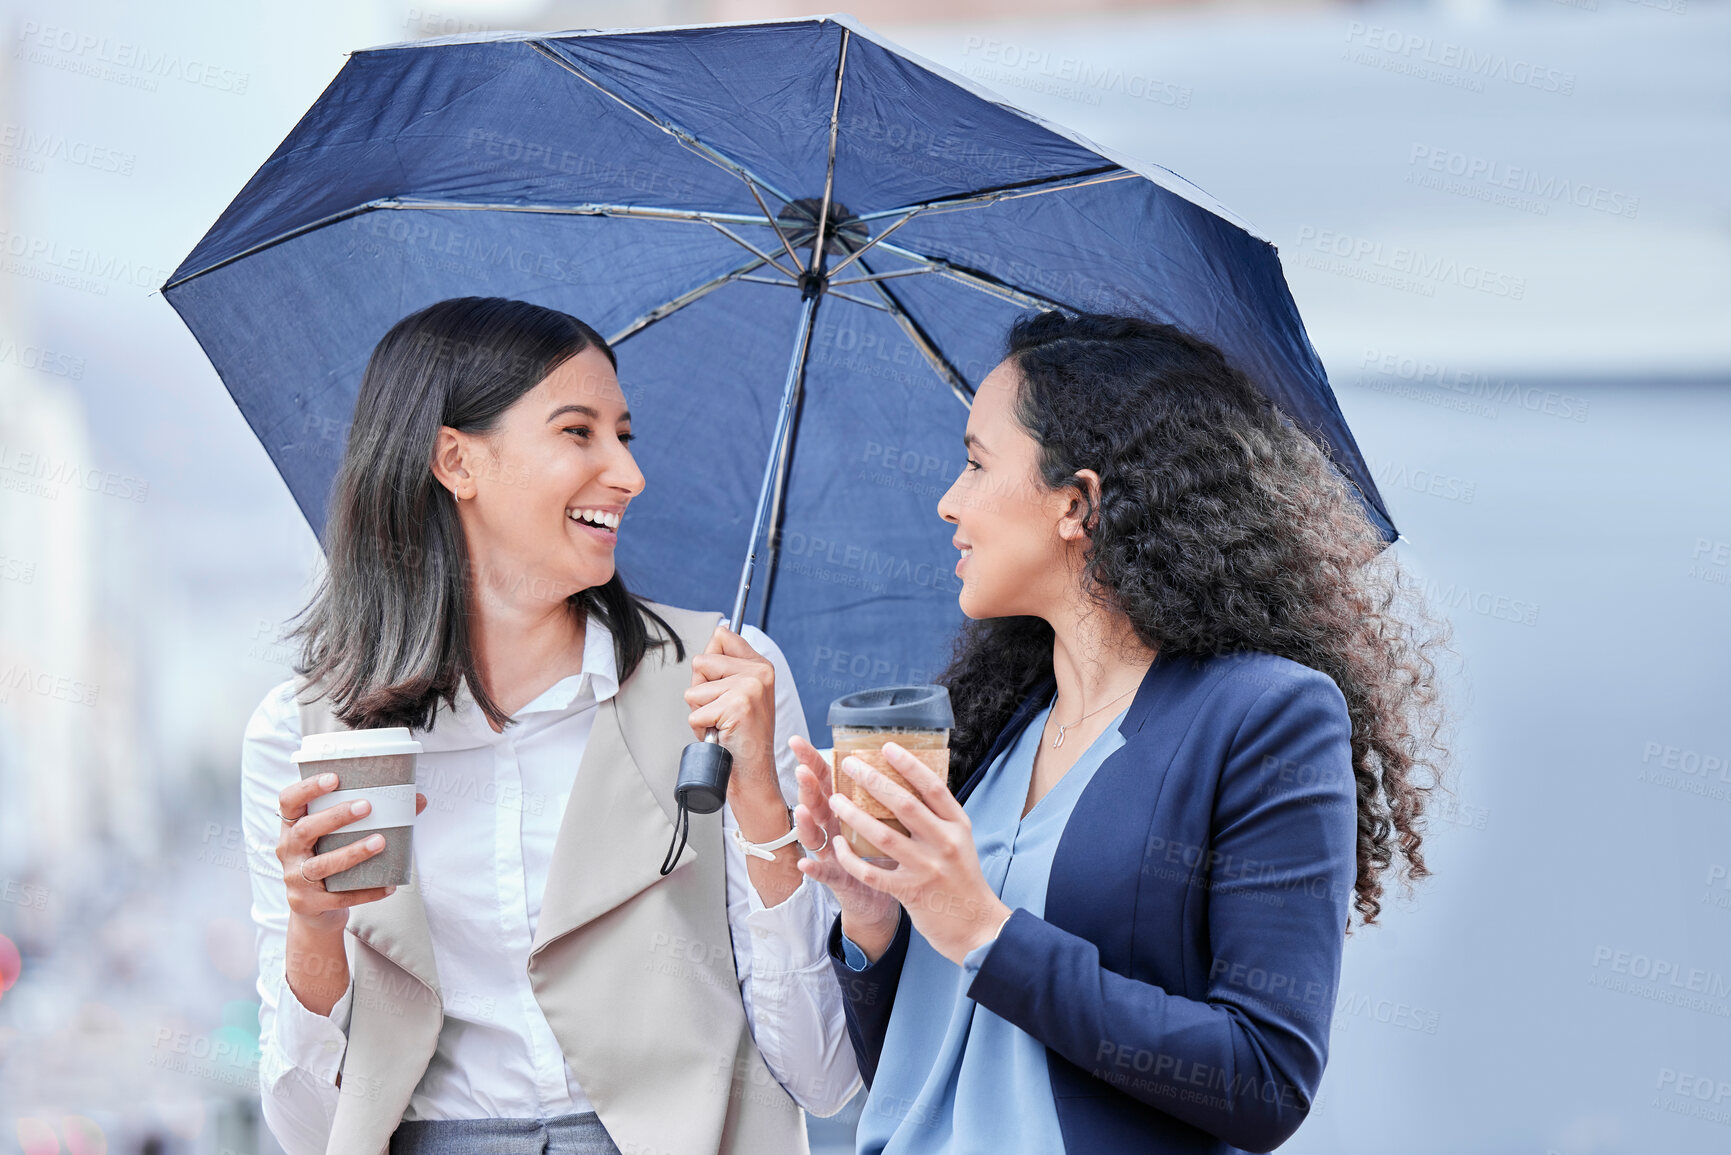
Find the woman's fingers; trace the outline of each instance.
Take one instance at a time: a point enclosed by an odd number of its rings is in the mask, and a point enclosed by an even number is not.
[[[337,776],[327,773],[292,783],[279,793],[279,812],[283,820],[279,830],[277,856],[287,869],[293,869],[293,864],[310,855],[317,839],[353,819],[352,806],[334,806],[313,815],[307,808],[313,799],[336,788]]]
[[[313,854],[285,863],[284,879],[289,891],[291,911],[303,914],[315,914],[379,900],[395,893],[396,885],[335,892],[326,891],[324,880],[367,860],[382,851],[385,841],[381,834],[372,834],[353,843],[322,854]]]
[[[883,745],[883,753],[886,759],[918,794],[932,813],[948,821],[967,821],[965,811],[955,799],[944,778],[914,754],[893,741]]]
[[[700,734],[709,728],[724,729],[734,729],[749,716],[751,709],[748,699],[736,689],[726,687],[706,704],[693,709],[688,718],[688,724]]]
[[[868,918],[879,917],[893,901],[889,895],[863,882],[840,864],[838,849],[843,843],[838,821],[829,804],[829,767],[819,758],[813,758],[822,767],[821,774],[805,761],[796,770],[801,799],[794,809],[794,821],[807,854],[797,860],[797,867],[804,875],[829,888],[844,909]],[[804,758],[806,750],[815,753],[808,743],[789,743]]]
[[[845,903],[847,896],[844,887],[858,888],[859,884],[840,867],[832,851],[826,848],[822,856],[805,856],[796,861],[801,864],[802,873],[809,875],[830,888]]]
[[[741,638],[722,625],[717,627],[703,653],[691,657],[692,687],[696,688],[710,682],[739,678],[753,679],[773,695],[775,672],[773,664],[754,650]]]
[[[840,820],[847,823],[860,836],[899,862],[907,861],[913,849],[912,839],[871,815],[843,795],[837,794],[830,798],[831,808]]]
[[[290,845],[305,847],[310,854],[310,848],[319,838],[337,831],[343,827],[371,813],[371,803],[363,799],[351,803],[332,806],[318,812],[309,814],[295,821],[290,831]]]
[[[836,858],[829,858],[823,861],[802,857],[798,862],[803,875],[828,888],[835,896],[842,911],[869,917],[881,915],[885,906],[894,901],[890,896],[857,879],[844,868]]]
[[[284,821],[293,822],[305,815],[307,806],[314,798],[337,788],[338,781],[335,773],[327,773],[296,781],[285,787],[279,794],[279,811]]]
[[[720,694],[732,690],[741,690],[756,696],[766,696],[773,700],[774,668],[765,660],[751,662],[715,655],[698,655],[693,658],[694,683],[682,693],[688,705],[699,706],[711,701]]]
[[[887,807],[909,832],[930,840],[936,839],[942,834],[939,822],[923,800],[860,758],[850,755],[841,763],[841,770],[863,786],[871,796]],[[853,821],[847,815],[843,814],[844,820]],[[880,846],[869,834],[865,836]]]
[[[360,863],[382,851],[385,841],[382,835],[375,833],[353,843],[336,849],[306,857],[296,872],[303,873],[306,879],[317,882]]]
[[[704,653],[692,657],[693,669],[709,680],[741,675],[760,676],[773,679],[774,667],[767,659],[754,655],[746,657],[714,653]]]
[[[310,813],[307,806],[316,798],[339,787],[336,774],[326,773],[292,783],[279,793],[279,813],[284,817],[276,853],[284,866],[284,879],[289,891],[291,912],[315,914],[383,899],[395,891],[395,886],[332,893],[325,890],[322,880],[377,855],[385,847],[384,835],[375,832],[337,849],[320,854],[313,853],[316,841],[371,813],[371,802],[360,800]],[[418,816],[427,806],[426,794],[417,791],[415,812]]]
[[[795,808],[795,823],[799,833],[799,840],[806,853],[799,861],[802,871],[827,886],[847,905],[861,885],[837,865],[835,848],[842,840],[834,820],[822,827],[815,822],[811,811],[803,803]]]
[[[878,867],[864,861],[847,843],[845,839],[835,841],[835,861],[851,878],[875,891],[898,898],[896,871]],[[872,839],[875,845],[884,845]]]
[[[833,829],[833,815],[827,800],[833,790],[827,766],[820,772],[815,770],[808,764],[801,764],[795,771],[799,802],[808,807],[816,822],[825,829]]]
[[[763,657],[748,644],[739,634],[735,633],[723,622],[718,624],[705,650],[706,654],[719,652],[733,658],[746,658],[764,661]]]
[[[747,763],[773,769],[774,755],[775,673],[773,665],[723,625],[716,628],[702,654],[692,655],[691,685],[684,693],[684,701],[692,708],[687,721],[695,736],[702,739],[711,728],[720,731],[731,754]]]
[[[807,768],[821,781],[829,775],[830,765],[809,741],[797,735],[791,735],[789,739],[789,748],[793,750],[803,767]]]
[[[765,662],[761,668],[697,682],[683,692],[684,701],[693,709],[693,715],[704,710],[721,710],[721,716],[744,718],[760,707],[774,713],[773,673]]]
[[[794,823],[797,833],[797,839],[812,857],[827,854],[827,829],[817,818],[809,806],[803,800],[793,809]]]
[[[692,655],[692,686],[741,673],[756,673],[772,682],[774,675],[773,665],[723,625],[718,625],[701,654]]]
[[[694,709],[708,704],[731,688],[727,685],[717,681],[706,681],[695,684],[683,692],[684,699],[688,706]]]

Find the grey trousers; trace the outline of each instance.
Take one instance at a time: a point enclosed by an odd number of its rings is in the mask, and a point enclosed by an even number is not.
[[[389,1155],[621,1155],[594,1111],[544,1119],[481,1119],[409,1121],[400,1123],[391,1137]]]

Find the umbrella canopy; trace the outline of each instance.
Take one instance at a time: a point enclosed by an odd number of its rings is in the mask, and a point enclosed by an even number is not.
[[[998,359],[1009,322],[1038,307],[1128,313],[1173,323],[1213,342],[1328,448],[1388,541],[1396,534],[1302,326],[1273,246],[1201,191],[1166,170],[1121,159],[885,42],[846,16],[767,23],[433,40],[357,52],[164,286],[320,537],[364,365],[375,344],[399,318],[447,296],[508,296],[559,309],[584,319],[614,343],[647,489],[633,502],[616,550],[621,573],[636,592],[688,608],[725,609],[740,591],[739,562],[755,547],[763,558],[746,613],[783,646],[820,742],[829,700],[863,686],[928,680],[941,668],[960,618],[951,534],[934,505],[965,463],[960,440],[972,391]]]

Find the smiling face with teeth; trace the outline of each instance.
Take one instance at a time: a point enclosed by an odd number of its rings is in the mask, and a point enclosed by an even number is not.
[[[629,413],[615,371],[604,353],[592,346],[570,357],[504,411],[496,427],[484,435],[442,427],[432,468],[456,499],[474,573],[494,595],[554,602],[612,579],[614,551],[625,508],[644,488],[644,480],[628,447],[632,437]]]
[[[1085,543],[1080,534],[1072,488],[1048,489],[1038,471],[1039,445],[1014,414],[1021,381],[1013,364],[1005,360],[984,379],[974,397],[963,438],[968,459],[960,475],[937,504],[938,514],[956,527],[953,543],[962,553],[956,571],[962,582],[958,605],[970,619],[1026,615],[1046,617],[1073,595]]]

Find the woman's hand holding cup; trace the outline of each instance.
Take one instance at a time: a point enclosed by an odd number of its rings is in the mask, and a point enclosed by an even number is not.
[[[788,742],[801,763],[796,772],[800,800],[793,813],[799,840],[808,854],[798,862],[801,872],[828,887],[836,895],[840,908],[843,933],[874,962],[894,938],[901,916],[901,906],[894,898],[855,879],[838,863],[835,847],[840,838],[840,823],[830,806],[831,769],[821,754],[807,741],[795,735]]]
[[[298,780],[280,791],[278,809],[282,818],[276,854],[283,866],[291,916],[300,918],[321,931],[341,930],[346,924],[348,907],[385,898],[397,888],[391,886],[339,892],[327,892],[322,880],[376,855],[384,849],[384,836],[378,833],[322,855],[314,852],[317,840],[371,813],[371,804],[363,799],[349,806],[334,806],[310,815],[307,808],[314,799],[337,788],[337,774],[327,773]],[[427,804],[426,795],[416,792],[415,813],[420,814]]]

